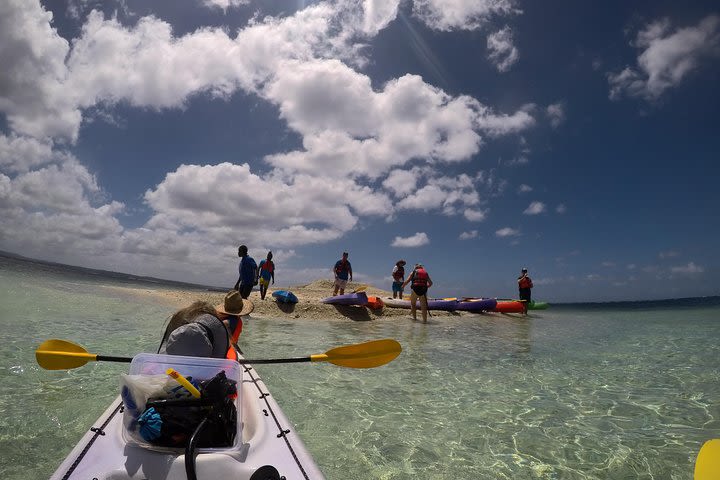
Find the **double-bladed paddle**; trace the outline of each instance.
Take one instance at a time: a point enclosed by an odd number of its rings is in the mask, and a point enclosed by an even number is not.
[[[315,354],[305,357],[269,359],[237,359],[240,364],[296,363],[303,362],[327,362],[340,366],[352,368],[372,368],[384,365],[395,359],[402,351],[401,345],[395,339],[383,339],[333,348],[321,354]],[[42,343],[35,352],[37,362],[42,368],[50,370],[64,370],[76,368],[84,365],[90,361],[131,362],[132,357],[124,357],[106,356],[90,353],[83,347],[70,341],[55,339],[50,339]]]

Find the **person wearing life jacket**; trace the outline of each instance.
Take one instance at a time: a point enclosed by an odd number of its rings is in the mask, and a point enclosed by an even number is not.
[[[260,261],[258,268],[258,277],[260,290],[261,300],[264,300],[271,280],[274,285],[274,271],[275,267],[272,260],[273,256],[271,250],[267,255],[266,259]]]
[[[236,349],[237,343],[242,330],[243,322],[241,317],[250,314],[255,307],[250,300],[244,300],[238,291],[232,290],[226,295],[223,303],[215,306],[203,301],[198,301],[172,315],[168,323],[158,353],[162,354],[222,358],[237,360],[238,356]]]
[[[343,252],[341,260],[337,261],[333,267],[334,279],[334,287],[333,296],[338,294],[343,295],[348,281],[352,281],[353,276],[351,264],[348,260],[348,252]]]
[[[524,313],[527,314],[527,310],[530,302],[531,302],[531,289],[533,288],[533,284],[531,278],[529,277],[527,268],[522,268],[521,274],[518,278],[519,298],[523,303],[524,307]]]
[[[402,285],[403,289],[409,282],[411,285],[411,295],[410,299],[411,313],[414,321],[416,321],[416,304],[419,300],[423,322],[427,322],[427,313],[428,309],[427,298],[427,290],[433,283],[429,275],[422,264],[417,263],[413,271],[408,277]]]
[[[405,260],[399,260],[394,267],[392,271],[392,275],[393,281],[392,286],[393,298],[403,299],[403,283],[405,279],[405,272],[404,267],[406,264]]]

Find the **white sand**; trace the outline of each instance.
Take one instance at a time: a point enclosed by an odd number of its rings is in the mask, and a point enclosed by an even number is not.
[[[387,308],[375,310],[359,306],[342,306],[330,305],[319,303],[322,299],[331,296],[333,291],[333,282],[329,280],[317,280],[309,284],[282,289],[292,291],[298,298],[298,304],[289,304],[277,303],[271,294],[275,289],[271,287],[268,291],[265,300],[261,300],[259,291],[253,291],[249,298],[255,306],[251,316],[267,318],[337,319],[348,319],[358,321],[375,320],[390,317],[409,317],[409,309]],[[214,305],[221,304],[226,293],[194,290],[164,289],[151,289],[120,287],[112,286],[112,290],[122,290],[125,294],[156,297],[159,302],[165,303],[169,306],[168,316],[175,310],[182,308],[198,300],[206,301]],[[393,297],[390,292],[368,286],[365,291],[368,296],[376,296],[382,298]],[[345,291],[347,293],[366,285],[354,282],[349,282]],[[409,292],[405,297],[409,299]]]

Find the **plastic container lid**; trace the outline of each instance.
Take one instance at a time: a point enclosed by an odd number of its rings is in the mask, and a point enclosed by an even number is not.
[[[242,426],[241,405],[242,367],[237,361],[225,359],[142,353],[137,355],[131,360],[129,375],[152,375],[165,374],[168,368],[173,368],[185,377],[191,377],[195,380],[207,380],[212,378],[223,369],[227,378],[237,382],[237,396],[235,403],[238,418],[237,423],[237,430],[233,446],[222,448],[198,448],[197,452],[222,452],[230,450],[237,450],[241,448],[241,430]],[[149,449],[163,451],[176,451],[180,449],[154,445],[144,441],[139,435],[128,432],[124,425],[122,432],[123,438],[127,444],[137,445]],[[133,422],[127,417],[123,423],[127,425]],[[126,408],[124,412],[125,418],[131,414]]]

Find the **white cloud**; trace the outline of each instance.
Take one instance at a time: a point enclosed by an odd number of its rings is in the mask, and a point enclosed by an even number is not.
[[[496,236],[503,238],[504,237],[509,237],[518,236],[520,235],[520,231],[516,229],[509,227],[505,227],[501,229],[500,229],[495,232]]]
[[[81,118],[80,112],[72,102],[68,100],[63,84],[68,74],[64,61],[70,46],[51,26],[52,13],[46,10],[37,2],[25,0],[5,0],[0,3],[0,86],[0,111],[6,114],[9,125],[15,132],[39,138],[58,135],[76,139]]]
[[[694,274],[702,273],[706,270],[701,266],[697,265],[693,262],[690,262],[686,265],[676,266],[671,268],[672,273],[687,274],[691,275]]]
[[[519,52],[513,43],[513,36],[512,31],[509,26],[506,26],[498,31],[489,35],[487,38],[488,59],[493,63],[499,72],[506,72],[519,60]]]
[[[546,211],[546,207],[544,203],[538,201],[534,201],[524,210],[523,214],[528,215],[535,215],[543,213]]]
[[[565,118],[565,108],[563,103],[559,102],[548,106],[546,109],[546,114],[550,121],[552,127],[556,128],[564,122]]]
[[[556,213],[561,214],[562,214],[566,213],[567,209],[567,207],[563,204],[559,204],[556,208]]]
[[[53,144],[47,140],[38,140],[31,137],[21,136],[11,134],[10,136],[0,135],[0,169],[10,172],[19,173],[23,173],[43,165],[52,162],[54,155],[52,150]]]
[[[652,100],[657,99],[667,90],[678,86],[687,75],[701,66],[701,62],[707,58],[717,56],[720,46],[720,15],[710,15],[702,19],[697,25],[672,31],[669,19],[661,19],[649,24],[639,32],[633,45],[642,50],[637,60],[637,68],[627,67],[618,73],[608,73],[611,99],[618,99],[624,95]]]
[[[535,120],[530,112],[536,107],[532,104],[527,104],[512,115],[503,114],[497,115],[493,114],[489,108],[483,106],[483,110],[487,113],[478,117],[476,121],[480,129],[492,137],[498,137],[521,132],[535,125]]]
[[[679,256],[679,253],[676,251],[669,250],[671,251],[665,251],[659,252],[658,256],[662,259],[669,258],[673,258]]]
[[[385,188],[393,193],[396,197],[404,197],[416,190],[420,174],[419,169],[413,169],[409,171],[403,170],[394,170],[390,172],[382,184]]]
[[[518,188],[517,192],[520,194],[525,193],[527,193],[533,191],[533,188],[530,186],[526,184],[521,184]]]
[[[223,12],[227,12],[228,9],[232,8],[236,8],[250,3],[250,0],[202,0],[202,5],[211,8],[217,8],[223,10]]]
[[[523,13],[514,7],[514,1],[510,0],[414,0],[413,9],[414,14],[427,24],[430,28],[443,31],[448,31],[456,29],[475,30],[487,25],[494,17],[503,17]]]
[[[466,240],[473,239],[478,237],[478,231],[476,230],[472,230],[468,232],[462,232],[459,237],[460,240]]]
[[[463,214],[465,218],[469,221],[478,222],[484,221],[487,216],[487,210],[475,209],[466,209]]]
[[[390,246],[397,247],[418,247],[426,245],[430,243],[430,241],[426,233],[422,232],[418,232],[410,237],[404,237],[396,236]]]

